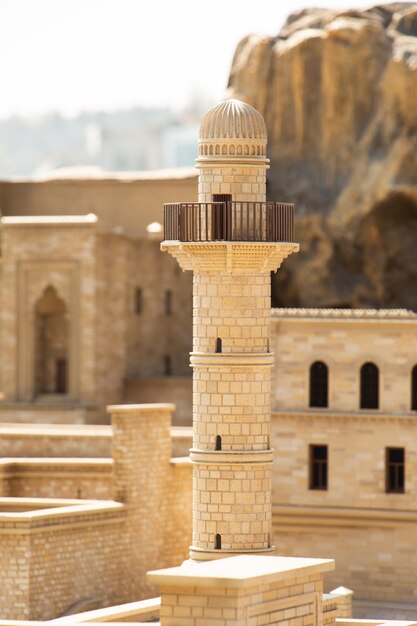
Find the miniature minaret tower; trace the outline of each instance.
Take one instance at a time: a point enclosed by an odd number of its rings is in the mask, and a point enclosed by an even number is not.
[[[278,269],[288,255],[299,250],[293,240],[293,205],[266,202],[267,134],[263,116],[252,107],[238,100],[227,100],[206,113],[201,121],[197,166],[199,170],[198,203],[180,203],[164,205],[165,239],[160,247],[176,258],[182,269],[193,271],[193,351],[190,358],[193,371],[193,447],[190,452],[193,469],[193,536],[190,557],[196,560],[207,560],[244,553],[258,554],[272,552],[271,479],[273,452],[270,446],[271,394],[271,370],[274,358],[270,350],[270,272]]]

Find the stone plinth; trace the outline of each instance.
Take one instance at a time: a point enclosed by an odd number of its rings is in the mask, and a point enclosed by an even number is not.
[[[327,559],[312,559],[284,557],[239,555],[235,557],[204,563],[187,562],[181,567],[147,573],[149,583],[161,585],[161,626],[197,626],[201,624],[223,626],[233,623],[234,626],[253,625],[276,625],[295,626],[299,624],[306,626],[322,626],[323,594],[323,573],[334,569],[334,561]]]

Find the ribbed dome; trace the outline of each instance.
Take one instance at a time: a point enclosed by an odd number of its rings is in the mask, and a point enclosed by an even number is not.
[[[203,117],[201,122],[199,134],[201,141],[231,139],[247,139],[258,140],[261,142],[267,142],[267,133],[265,123],[261,114],[253,107],[239,100],[231,99],[223,102],[210,109]]]

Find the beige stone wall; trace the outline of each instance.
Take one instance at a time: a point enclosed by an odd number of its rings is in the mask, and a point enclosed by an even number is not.
[[[125,277],[127,284],[126,302],[127,306],[126,371],[127,378],[163,377],[166,373],[166,357],[170,360],[171,376],[191,376],[188,358],[192,343],[192,306],[191,275],[180,270],[174,259],[160,251],[158,241],[130,241],[128,248],[127,269]],[[141,289],[142,311],[138,314],[135,310],[135,291]],[[165,300],[167,291],[171,292],[170,314],[167,313]],[[153,398],[153,402],[166,401],[162,398]],[[135,398],[134,403],[149,401]],[[176,398],[168,398],[172,403]]]
[[[194,310],[193,325],[193,351],[198,352],[216,352],[216,338],[222,338],[222,352],[268,352],[270,321],[270,274],[244,273],[240,274],[227,274],[203,272],[194,275],[193,290],[193,306]]]
[[[106,459],[111,457],[112,437],[112,427],[107,425],[61,425],[0,424],[0,457],[53,458],[90,458]],[[170,430],[172,457],[187,457],[192,446],[192,428],[173,426]]]
[[[195,465],[193,475],[193,512],[194,516],[193,535],[193,546],[215,550],[215,536],[218,532],[221,536],[221,548],[225,550],[245,550],[250,545],[255,551],[271,546],[271,503],[270,499],[271,483],[271,470],[269,466],[255,463],[227,465],[221,465],[220,461],[212,466],[202,464]]]
[[[84,457],[91,458],[109,458],[111,454],[112,432],[111,426],[84,425],[80,426],[68,425],[30,425],[2,424],[0,428],[0,457],[10,457],[43,458],[47,457],[64,458],[80,458]]]
[[[212,194],[232,194],[232,201],[265,202],[266,172],[265,165],[261,166],[245,166],[237,161],[229,165],[217,163],[212,165],[204,164],[199,166],[199,171],[198,194],[199,202],[213,202]]]
[[[417,449],[415,442],[415,421],[413,417],[371,414],[344,415],[318,410],[301,413],[274,413],[272,421],[272,445],[275,449],[275,462],[273,466],[273,534],[277,552],[282,555],[335,558],[337,565],[336,573],[329,574],[329,585],[336,586],[343,584],[353,589],[357,598],[392,601],[414,602],[417,580],[410,555],[417,531],[416,493]],[[405,494],[385,493],[385,448],[392,446],[405,447]],[[309,490],[309,444],[328,444],[328,490]]]
[[[34,396],[34,380],[35,346],[34,337],[35,305],[48,286],[52,285],[67,307],[69,331],[69,397],[88,403],[94,403],[96,390],[95,383],[95,338],[91,330],[95,324],[95,292],[94,287],[95,265],[95,223],[65,224],[58,227],[54,224],[20,225],[2,225],[2,262],[1,297],[3,304],[0,318],[2,351],[3,355],[0,377],[2,390],[7,400],[32,400]]]
[[[3,619],[45,620],[57,617],[81,599],[91,598],[101,606],[126,600],[125,574],[123,557],[124,517],[120,510],[84,510],[79,507],[77,511],[61,513],[57,509],[51,514],[41,515],[36,519],[0,516],[0,570],[2,574],[2,592],[0,596],[0,609]],[[116,536],[120,538],[119,542],[113,541]]]
[[[314,361],[322,359],[329,367],[329,408],[338,411],[359,411],[359,375],[361,366],[369,360],[378,366],[380,375],[380,412],[410,413],[411,393],[411,369],[417,362],[417,344],[415,340],[417,322],[410,320],[388,320],[380,319],[366,320],[297,318],[289,319],[279,318],[279,308],[273,312],[272,333],[272,348],[275,353],[275,366],[273,384],[273,407],[279,409],[306,410],[309,405],[309,368]]]
[[[122,174],[112,173],[104,173],[99,177],[61,178],[57,177],[42,181],[1,181],[0,186],[0,205],[3,216],[29,215],[83,215],[94,213],[98,216],[99,222],[108,233],[117,228],[134,237],[146,238],[146,225],[155,221],[162,223],[162,205],[174,201],[194,202],[197,192],[197,175],[194,169],[184,169]]]
[[[28,534],[10,534],[6,535],[2,534],[0,537],[0,572],[7,572],[7,576],[2,576],[1,586],[2,590],[0,597],[0,607],[2,619],[29,619],[29,598],[30,594],[29,585],[29,575],[27,559],[30,549],[30,540]]]
[[[202,624],[217,626],[227,626],[231,623],[264,626],[281,624],[288,626],[319,626],[322,622],[322,592],[323,586],[322,575],[298,576],[294,574],[293,578],[262,584],[240,588],[224,588],[219,579],[218,586],[203,587],[164,586],[161,595],[161,626],[198,626]]]
[[[192,536],[192,472],[191,464],[188,456],[178,459],[171,459],[170,468],[170,477],[166,499],[166,513],[163,528],[164,544],[163,557],[162,562],[169,566],[175,566],[183,562],[188,556],[188,551]]]
[[[221,436],[223,450],[265,450],[269,448],[270,434],[270,369],[259,367],[227,367],[227,361],[223,366],[219,363],[208,368],[196,367],[194,373],[194,430],[193,447],[201,449],[216,450],[216,437]]]
[[[128,253],[129,243],[122,236],[101,234],[97,239],[96,248],[96,283],[94,287],[96,294],[96,324],[91,330],[95,340],[95,357],[97,394],[96,399],[101,416],[105,416],[106,404],[123,401],[123,383],[126,372],[127,346],[127,293]]]
[[[154,590],[147,585],[145,579],[146,571],[159,567],[173,566],[186,558],[191,538],[191,468],[188,462],[182,467],[171,463],[171,449],[170,428],[173,405],[145,405],[109,407],[112,416],[114,473],[113,491],[115,500],[126,503],[129,511],[125,533],[128,547],[127,565],[130,575],[127,591],[131,599],[154,596]]]
[[[192,386],[191,369],[189,366],[189,348],[184,353],[183,359],[187,361],[186,366],[189,370],[187,376],[172,376],[137,378],[128,378],[125,383],[124,401],[128,403],[143,403],[170,402],[174,403],[176,408],[173,414],[173,426],[192,426]],[[162,360],[158,359],[158,368]],[[191,331],[188,338],[191,342]],[[182,351],[179,347],[178,354]]]
[[[273,518],[274,538],[279,554],[287,556],[323,557],[334,558],[336,562],[336,571],[328,574],[325,581],[328,587],[344,585],[354,590],[354,598],[372,601],[415,603],[415,593],[417,578],[413,561],[411,557],[417,530],[417,520],[393,519],[378,520],[376,516],[368,515],[364,512],[356,518],[350,511],[336,519],[328,514],[324,506],[319,517],[312,515],[305,509],[288,511],[282,515],[277,511]]]
[[[415,418],[370,415],[346,416],[327,414],[317,409],[317,414],[310,412],[296,414],[284,413],[273,413],[271,438],[272,446],[275,450],[275,461],[273,467],[273,503],[278,504],[330,506],[416,511],[417,481],[417,445],[415,441]],[[385,449],[392,446],[405,448],[406,472],[404,494],[385,493]],[[308,472],[309,467],[309,444],[328,444],[328,490],[309,490]]]
[[[41,498],[57,498],[107,500],[111,499],[112,489],[112,459],[98,459],[94,460],[70,459],[64,461],[60,459],[6,459],[0,461],[1,490],[0,496]]]
[[[56,425],[79,425],[94,422],[96,419],[96,409],[92,406],[86,407],[80,406],[79,402],[64,402],[56,398],[55,401],[49,402],[0,402],[0,424],[41,425],[47,424]]]
[[[191,347],[191,301],[190,276],[180,273],[174,260],[160,252],[158,242],[134,240],[121,235],[98,232],[94,222],[86,220],[76,223],[54,220],[47,222],[38,219],[31,223],[3,223],[1,296],[5,303],[0,318],[1,343],[4,356],[0,369],[0,382],[6,401],[0,408],[0,420],[5,421],[12,415],[12,421],[99,421],[104,419],[106,404],[125,401],[125,382],[128,377],[172,375],[191,375],[187,355]],[[52,408],[50,393],[44,407],[29,405],[36,397],[35,363],[39,362],[39,338],[36,342],[36,305],[51,285],[65,308],[68,350],[68,393],[64,396],[55,395]],[[139,288],[143,291],[143,310],[139,315],[135,310],[135,291]],[[171,315],[167,314],[163,304],[167,290],[171,293]],[[73,401],[72,414],[62,401]],[[170,372],[166,372],[168,358]],[[80,403],[90,408],[80,408]]]

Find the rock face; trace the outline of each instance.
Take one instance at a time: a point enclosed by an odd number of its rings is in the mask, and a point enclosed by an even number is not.
[[[280,306],[376,306],[417,308],[417,3],[396,3],[359,11],[305,10],[291,15],[277,37],[247,36],[238,46],[232,66],[227,96],[244,100],[259,110],[267,121],[270,166],[268,194],[271,199],[296,202],[297,238],[303,247],[274,278],[273,303]]]

